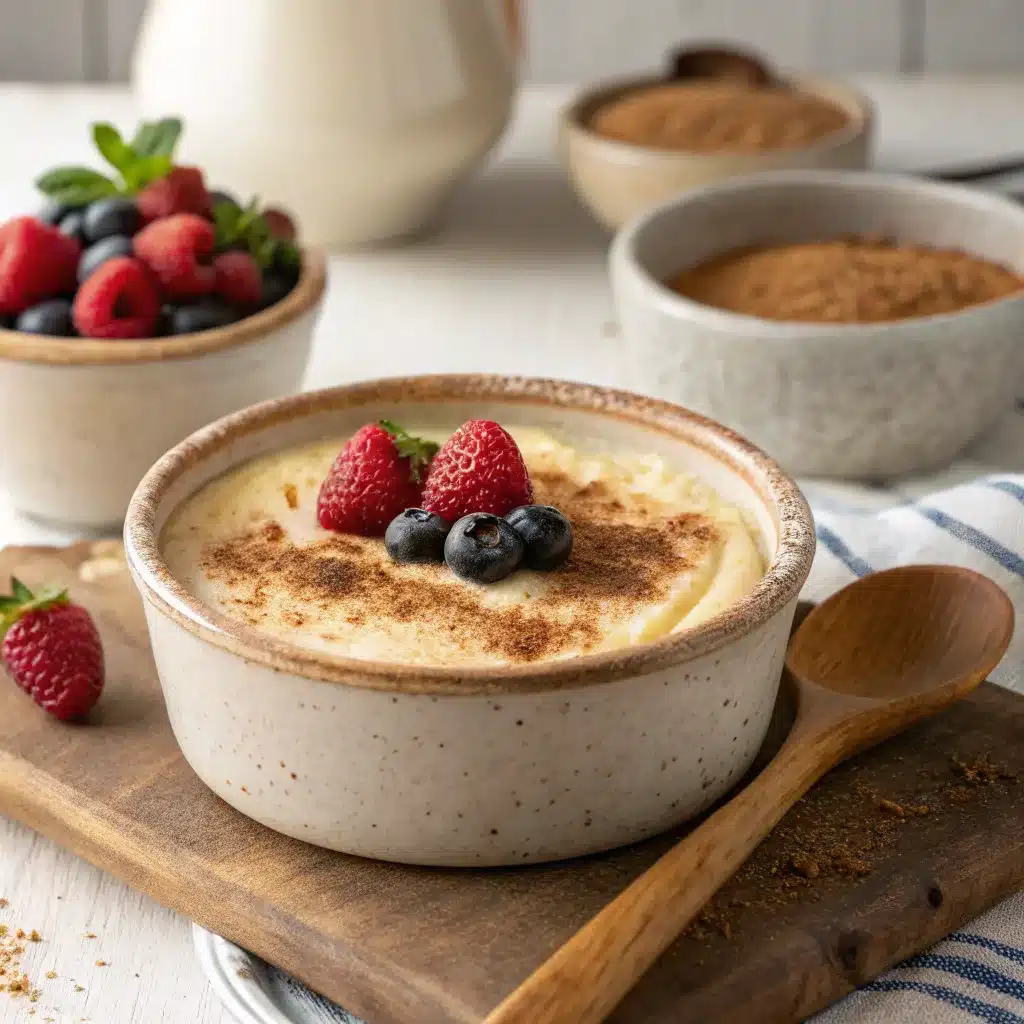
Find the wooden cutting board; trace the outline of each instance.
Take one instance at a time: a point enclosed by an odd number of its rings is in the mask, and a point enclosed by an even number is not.
[[[371,862],[323,851],[277,835],[236,813],[205,788],[180,756],[169,728],[149,651],[141,607],[115,547],[79,545],[69,549],[23,548],[0,552],[0,579],[16,574],[31,584],[63,582],[98,618],[108,657],[108,690],[88,725],[66,726],[51,720],[12,685],[0,685],[0,808],[159,900],[290,972],[373,1024],[477,1021],[591,915],[647,866],[673,839],[668,836],[618,853],[557,865],[494,871],[420,869]],[[704,921],[674,945],[615,1014],[617,1022],[794,1022],[839,998],[895,962],[925,947],[1024,884],[1024,778],[1024,699],[989,684],[943,716],[839,768],[797,806],[714,903]],[[775,740],[787,726],[785,703],[780,701]]]

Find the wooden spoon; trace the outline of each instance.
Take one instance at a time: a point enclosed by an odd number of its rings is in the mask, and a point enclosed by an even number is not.
[[[1012,636],[1015,612],[1007,596],[989,579],[966,569],[942,566],[911,566],[867,575],[811,611],[791,640],[786,663],[797,690],[797,714],[792,731],[773,761],[742,791],[678,843],[567,942],[488,1016],[484,1024],[596,1024],[607,1016],[800,797],[838,762],[930,716],[971,692],[1000,661]]]
[[[775,84],[777,77],[764,59],[752,53],[729,47],[705,45],[678,49],[670,53],[668,78],[674,81],[693,79],[718,79],[757,87]]]

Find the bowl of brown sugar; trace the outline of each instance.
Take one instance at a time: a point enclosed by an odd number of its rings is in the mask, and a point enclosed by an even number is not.
[[[636,390],[683,404],[729,425],[771,452],[792,474],[876,480],[937,468],[951,461],[1011,408],[1024,381],[1024,208],[1006,198],[965,187],[864,171],[786,171],[747,176],[695,190],[639,216],[618,234],[611,250],[612,285],[623,331],[621,380]]]
[[[763,82],[721,78],[668,79],[651,77],[601,84],[582,93],[561,115],[561,150],[573,185],[580,198],[600,222],[614,231],[636,214],[682,191],[733,176],[774,169],[807,168],[859,169],[868,165],[872,123],[872,105],[862,94],[840,82],[813,76],[775,76]]]

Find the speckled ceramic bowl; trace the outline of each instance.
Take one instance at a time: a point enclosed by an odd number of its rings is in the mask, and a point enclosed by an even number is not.
[[[224,328],[175,337],[130,341],[53,338],[0,329],[0,406],[9,425],[0,449],[0,481],[17,510],[47,522],[91,529],[119,528],[135,486],[156,458],[187,435],[217,417],[259,401],[296,391],[301,386],[326,285],[325,261],[321,253],[309,251],[301,279],[286,299],[262,312]]]
[[[671,827],[704,809],[739,779],[754,757],[768,728],[798,594],[810,570],[815,543],[813,521],[801,493],[770,458],[721,426],[666,403],[576,384],[515,378],[456,376],[383,380],[268,402],[211,424],[166,454],[141,482],[126,516],[125,541],[130,568],[144,599],[152,646],[175,736],[194,771],[226,802],[275,830],[326,847],[380,859],[435,865],[504,865],[571,857],[627,844]],[[541,427],[574,444],[659,453],[712,484],[726,500],[748,510],[770,568],[752,593],[716,619],[654,643],[565,661],[494,668],[426,668],[314,654],[271,639],[202,605],[171,576],[159,550],[160,532],[174,509],[209,480],[256,456],[352,432],[367,421],[393,417],[440,427],[480,416]]]
[[[936,468],[949,462],[1011,407],[1024,380],[1024,292],[952,313],[870,324],[792,323],[734,314],[683,298],[664,284],[679,273],[724,252],[747,245],[800,242],[849,235],[881,235],[912,243],[963,250],[1024,272],[1024,207],[1008,199],[970,188],[872,172],[794,171],[749,176],[681,195],[633,221],[615,238],[610,257],[612,283],[623,336],[620,381],[638,391],[682,404],[720,420],[773,453],[787,471],[799,475],[877,480]]]
[[[601,224],[615,231],[633,217],[683,191],[739,175],[786,168],[817,168],[862,169],[869,164],[874,118],[870,99],[846,84],[822,77],[801,75],[782,79],[795,89],[828,100],[841,108],[850,117],[847,126],[806,146],[758,152],[722,152],[698,153],[649,147],[603,138],[590,127],[595,111],[622,96],[648,86],[664,84],[664,79],[649,76],[599,84],[583,91],[562,113],[559,126],[561,154],[572,184],[580,199]]]

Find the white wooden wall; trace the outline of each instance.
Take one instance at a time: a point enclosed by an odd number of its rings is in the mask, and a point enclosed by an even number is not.
[[[790,67],[842,72],[855,70],[1024,71],[1024,0],[526,0],[529,79],[545,82],[573,82],[658,66],[667,47],[682,40],[728,39],[752,45]],[[145,0],[0,0],[0,80],[67,81],[126,80],[133,41]]]

